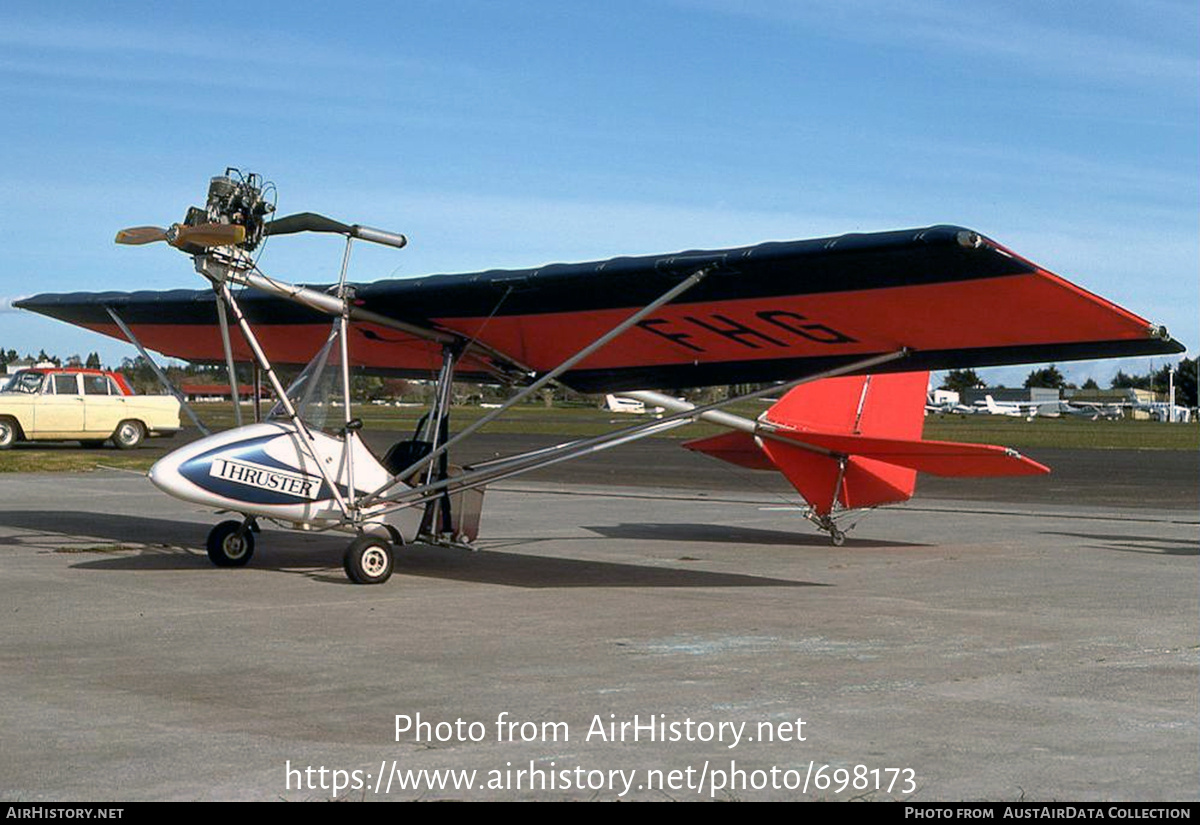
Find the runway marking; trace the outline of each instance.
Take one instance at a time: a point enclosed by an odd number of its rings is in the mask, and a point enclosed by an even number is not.
[[[895,512],[948,513],[958,514],[967,513],[974,515],[992,515],[1008,517],[1047,518],[1093,521],[1137,522],[1184,525],[1189,526],[1200,525],[1200,519],[1177,518],[1172,516],[1142,516],[1117,514],[1109,515],[1076,514],[1055,511],[1037,512],[997,510],[975,510],[963,508],[945,508],[909,506],[877,508]]]
[[[968,507],[926,507],[903,504],[895,506],[884,506],[873,509],[877,511],[958,514],[1035,518],[1053,518],[1092,521],[1134,522],[1176,524],[1188,526],[1200,525],[1200,519],[1167,515],[1159,516],[1146,516],[1115,514],[1096,515],[1071,513],[1058,511],[1043,511],[975,509]],[[511,487],[497,487],[495,491],[510,494],[545,495],[663,501],[679,501],[757,506],[760,511],[801,511],[808,508],[801,505],[764,505],[752,500],[723,498],[703,494],[695,495],[624,492],[578,491],[555,489],[535,489]]]

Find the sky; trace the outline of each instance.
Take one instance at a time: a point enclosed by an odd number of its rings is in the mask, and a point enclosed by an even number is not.
[[[0,201],[0,347],[61,355],[98,351],[108,364],[135,354],[131,346],[10,308],[11,299],[43,292],[200,288],[186,258],[163,245],[134,248],[113,245],[118,227],[176,222],[227,166],[258,172],[277,185],[279,214],[307,211],[405,233],[412,241],[402,252],[356,244],[349,277],[359,281],[746,244],[947,223],[965,226],[1169,329],[1195,358],[1200,337],[1200,6],[1192,0],[1101,0],[1086,3],[860,0],[639,0],[635,2],[366,2],[337,9],[332,3],[178,4],[48,2],[0,5],[0,141],[6,162]],[[269,244],[259,264],[267,273],[302,283],[336,280],[342,245],[332,237],[303,237]],[[1144,374],[1150,359],[1059,364],[1069,380],[1107,382],[1117,369]],[[1033,365],[982,371],[991,382],[1018,386]]]

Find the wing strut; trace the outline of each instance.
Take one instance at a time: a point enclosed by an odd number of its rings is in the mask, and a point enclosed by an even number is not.
[[[224,301],[219,292],[214,285],[214,290],[217,294],[216,306],[230,389],[234,410],[235,426],[239,427],[243,425],[242,415],[240,407],[240,399],[236,379],[236,374],[232,351],[227,314]]]
[[[210,435],[211,431],[201,422],[183,395],[171,382],[130,329],[112,307],[105,305],[105,309],[129,342],[133,344],[149,365],[164,388],[179,401],[181,406],[204,436]]]
[[[582,349],[546,373],[482,417],[419,460],[396,475],[391,482],[366,498],[365,503],[369,503],[381,497],[402,478],[406,478],[428,466],[452,446],[483,427],[569,369],[609,343],[654,311],[673,300],[697,284],[717,268],[711,265],[702,267]]]
[[[313,437],[307,425],[298,413],[265,353],[261,347],[232,292],[227,281],[210,275],[202,263],[207,256],[196,256],[197,270],[213,282],[214,287],[233,313],[243,337],[260,366],[265,372],[278,401],[287,413],[289,419],[304,437],[298,441],[301,447],[316,466],[343,514],[349,513],[346,502],[329,470],[316,454],[311,445]]]
[[[249,287],[286,299],[331,316],[340,316],[343,312],[343,299],[316,290],[271,278],[257,271],[247,270],[218,259],[212,254],[198,257],[197,270],[208,279],[216,278],[236,285]],[[352,321],[368,323],[395,330],[444,345],[453,345],[464,340],[459,335],[410,323],[350,304],[346,308]],[[513,372],[529,375],[535,373],[533,369],[509,356],[479,341],[471,341],[469,348],[479,350],[495,362],[496,373],[503,381],[511,381]]]

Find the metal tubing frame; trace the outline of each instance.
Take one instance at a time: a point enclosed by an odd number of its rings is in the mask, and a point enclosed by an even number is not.
[[[391,482],[365,498],[363,502],[368,503],[377,500],[401,479],[409,477],[431,463],[452,446],[497,418],[513,406],[531,395],[561,374],[609,343],[651,313],[693,287],[715,270],[716,266],[706,266],[699,269],[579,351],[505,401],[501,406],[491,411],[451,438],[443,445],[397,474]]]
[[[344,458],[346,472],[348,505],[351,510],[356,512],[356,497],[353,458],[353,440],[357,436],[348,428],[352,419],[351,404],[350,369],[348,346],[348,327],[349,303],[347,299],[346,278],[353,241],[352,236],[347,238],[339,278],[338,295],[342,308],[338,321],[340,337],[339,346],[341,361],[341,380],[343,394]]]
[[[457,357],[457,352],[453,347],[447,346],[443,348],[443,362],[436,387],[436,394],[427,419],[424,433],[418,436],[423,440],[428,440],[431,445],[431,452],[438,449],[441,435],[443,418],[448,415],[452,400],[452,386]],[[431,496],[428,502],[430,508],[428,513],[430,528],[435,537],[440,532],[437,526],[441,516],[441,496]],[[425,468],[425,485],[435,482],[436,462],[429,462]]]
[[[196,256],[196,268],[208,278],[233,311],[242,332],[292,422],[311,441],[313,436],[297,413],[228,287],[230,282],[256,287],[339,317],[343,363],[343,386],[348,424],[349,418],[349,364],[346,350],[347,326],[351,318],[394,328],[443,343],[443,367],[438,380],[437,394],[430,416],[434,447],[428,455],[399,473],[383,486],[349,506],[308,443],[304,446],[328,484],[347,520],[356,521],[361,509],[382,500],[386,506],[374,509],[376,514],[418,505],[445,491],[460,492],[522,473],[637,440],[684,424],[711,411],[810,382],[870,368],[908,355],[908,348],[871,357],[729,399],[680,411],[652,422],[638,424],[603,435],[582,439],[485,463],[459,476],[433,481],[432,462],[454,444],[473,433],[629,329],[647,315],[682,294],[717,268],[704,266],[548,372],[441,446],[436,444],[453,377],[455,353],[452,343],[463,343],[457,336],[413,326],[349,306],[344,293],[345,268],[349,257],[349,238],[337,298],[302,287],[285,285],[209,256]],[[390,498],[385,496],[401,479],[427,467],[426,482]],[[210,263],[219,265],[224,273],[209,272]]]
[[[235,284],[252,288],[293,301],[316,311],[336,316],[342,313],[339,299],[322,292],[271,278],[259,271],[253,271],[235,262],[221,260],[221,264],[228,267],[224,279]],[[460,335],[411,324],[352,305],[348,307],[350,319],[400,331],[423,339],[447,345],[459,343],[465,339]],[[469,349],[477,349],[497,362],[505,364],[526,375],[533,375],[536,370],[479,341],[472,341]],[[506,375],[501,369],[494,369],[494,374],[507,381],[511,379],[511,375]]]
[[[699,414],[699,418],[733,430],[744,432],[760,439],[771,440],[828,457],[838,458],[840,453],[780,435],[793,431],[763,420],[751,420],[717,410],[709,410]],[[694,410],[695,405],[652,391],[634,391],[623,393],[623,396],[675,411]]]
[[[254,419],[255,423],[261,422],[262,418],[261,411],[262,397],[261,371],[258,363],[252,360],[252,383],[254,410]]]
[[[145,348],[119,315],[111,306],[105,305],[106,310],[130,343],[132,343],[149,365],[156,376],[168,393],[175,397],[187,414],[204,436],[210,435],[211,431],[202,423],[181,392],[177,389],[173,385]]]
[[[566,443],[484,463],[464,474],[433,483],[411,488],[385,500],[392,506],[384,511],[417,505],[433,494],[452,487],[451,493],[460,492],[518,474],[652,435],[659,431],[681,426],[709,411],[796,387],[800,385],[878,366],[907,356],[910,350],[903,348],[893,352],[871,357],[731,398],[677,412],[651,422],[644,422],[601,435]],[[390,483],[364,499],[364,503],[380,499]]]
[[[336,480],[330,477],[329,472],[315,452],[310,443],[313,439],[312,433],[297,412],[258,341],[225,280],[215,276],[206,270],[206,256],[196,256],[196,267],[199,272],[213,282],[233,313],[241,331],[255,358],[265,372],[274,392],[287,413],[290,420],[305,437],[299,441],[327,483],[346,520],[355,520],[356,512],[352,512],[337,488]],[[343,369],[348,369],[348,365],[343,365]]]
[[[452,495],[537,469],[598,452],[687,424],[687,420],[654,421],[641,427],[638,433],[625,433],[620,437],[611,437],[608,441],[598,442],[598,437],[564,444],[498,460],[469,472],[426,485],[409,489],[392,498],[383,499],[386,503],[376,512],[385,513],[420,505],[432,497],[446,493]],[[550,455],[547,459],[540,457],[557,450],[564,450],[561,454]]]
[[[243,423],[240,405],[240,399],[236,382],[236,375],[233,357],[226,310],[224,302],[218,292],[216,303],[219,323],[229,382],[231,398],[234,408],[235,426],[241,427]]]

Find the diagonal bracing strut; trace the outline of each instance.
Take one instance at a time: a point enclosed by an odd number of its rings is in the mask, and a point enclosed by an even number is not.
[[[179,401],[180,405],[203,435],[210,435],[211,431],[202,423],[181,392],[170,381],[145,348],[115,310],[110,306],[105,305],[105,309],[129,342],[133,344],[149,365],[164,388]]]
[[[540,377],[522,390],[451,438],[447,442],[395,475],[389,483],[364,499],[364,504],[368,504],[382,497],[403,478],[407,478],[430,464],[451,447],[489,423],[569,369],[618,337],[655,310],[668,303],[696,285],[716,269],[715,264],[700,268],[647,305]]]
[[[908,356],[910,350],[904,349],[862,359],[834,368],[732,398],[676,412],[655,421],[639,423],[613,432],[483,463],[458,476],[404,490],[393,496],[385,497],[381,494],[394,484],[390,484],[372,494],[369,499],[376,500],[383,498],[395,509],[417,505],[433,494],[445,490],[454,493],[464,491],[528,471],[610,448],[685,424],[705,413],[733,404],[788,390],[802,384],[868,369]]]

